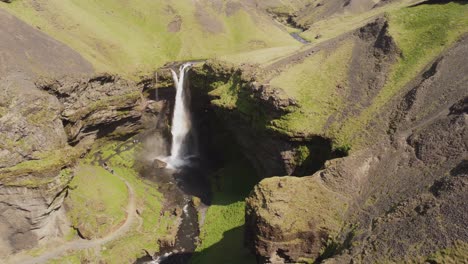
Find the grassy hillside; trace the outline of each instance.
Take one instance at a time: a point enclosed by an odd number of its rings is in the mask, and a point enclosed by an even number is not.
[[[109,0],[96,1],[88,0],[27,0],[23,1],[14,1],[10,4],[0,3],[0,7],[4,8],[25,21],[75,49],[94,65],[97,71],[110,71],[132,76],[136,73],[149,71],[169,61],[205,58],[270,47],[295,46],[299,44],[277,25],[273,24],[266,16],[251,10],[236,2],[215,4],[209,1],[196,1],[184,0],[180,1],[144,0],[129,1]]]
[[[138,219],[133,225],[128,233],[121,237],[105,244],[100,251],[89,250],[77,251],[71,255],[57,261],[62,264],[67,261],[80,263],[89,261],[93,263],[99,260],[108,263],[128,263],[144,255],[143,248],[151,252],[157,251],[159,247],[155,241],[173,231],[175,218],[167,213],[160,213],[163,205],[163,198],[155,183],[140,178],[135,167],[135,153],[141,146],[134,146],[131,139],[125,142],[100,142],[85,158],[77,169],[77,174],[70,184],[71,188],[67,200],[68,214],[73,225],[79,227],[81,233],[93,237],[105,236],[115,230],[126,218],[125,209],[128,203],[129,195],[125,184],[119,177],[124,178],[133,188],[139,214]],[[109,167],[113,169],[114,175],[98,164],[99,159],[105,160]]]
[[[286,92],[288,97],[296,98],[300,106],[300,110],[292,112],[278,120],[273,121],[274,129],[298,133],[315,134],[320,134],[323,130],[328,117],[335,112],[340,110],[343,105],[341,96],[346,93],[346,82],[348,67],[352,55],[353,43],[349,42],[342,45],[332,52],[328,52],[322,51],[308,58],[302,63],[295,65],[271,80],[271,85],[277,87],[282,87]]]
[[[393,97],[398,94],[401,89],[421,72],[426,65],[427,65],[464,34],[468,32],[468,7],[467,2],[456,3],[455,2],[444,4],[423,5],[415,7],[400,9],[387,14],[389,21],[389,25],[390,33],[395,40],[403,55],[393,67],[388,80],[383,88],[379,93],[370,106],[365,109],[361,114],[348,120],[341,129],[338,139],[342,144],[349,141],[359,146],[365,138],[354,137],[359,131],[363,130],[364,126],[372,121],[379,121],[374,118]]]
[[[321,134],[335,139],[335,146],[353,146],[358,147],[364,145],[366,140],[366,126],[371,122],[377,123],[381,121],[376,117],[393,98],[433,60],[464,34],[468,32],[468,5],[463,1],[444,4],[421,5],[409,8],[405,7],[395,9],[395,6],[388,6],[392,11],[384,13],[389,23],[389,32],[394,39],[402,54],[391,68],[384,86],[370,102],[349,102],[345,100],[349,93],[348,84],[350,69],[350,62],[354,45],[352,41],[341,43],[336,47],[330,48],[312,55],[300,63],[292,63],[269,82],[272,86],[281,88],[286,92],[287,96],[295,98],[299,102],[299,107],[283,117],[272,121],[271,128],[287,134],[293,133],[310,134]],[[348,116],[345,120],[333,124],[333,119],[328,119],[335,113],[340,113],[350,105],[359,109],[359,113]],[[355,26],[348,25],[348,29]]]
[[[212,177],[213,203],[207,210],[204,223],[200,231],[200,236],[201,244],[199,244],[193,257],[191,263],[195,264],[212,263],[230,263],[234,264],[241,263],[255,263],[255,258],[244,246],[245,202],[244,200],[257,182],[254,170],[249,162],[245,158],[238,154],[230,161],[228,162],[225,167],[216,172]]]

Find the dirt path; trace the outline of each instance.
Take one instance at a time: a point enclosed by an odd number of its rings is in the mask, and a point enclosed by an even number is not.
[[[97,248],[109,242],[118,238],[128,232],[133,224],[137,218],[135,193],[133,187],[122,177],[115,174],[118,177],[126,184],[129,195],[129,202],[126,209],[127,217],[123,225],[113,232],[102,238],[93,240],[76,240],[67,242],[56,248],[48,251],[40,256],[34,257],[22,255],[14,257],[6,261],[8,263],[37,264],[41,263],[45,263],[49,260],[60,257],[64,255],[70,251],[81,250],[91,248]]]

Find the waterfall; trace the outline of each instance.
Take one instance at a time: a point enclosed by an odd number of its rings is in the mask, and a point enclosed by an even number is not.
[[[186,63],[179,67],[179,77],[175,71],[171,69],[172,75],[174,80],[176,91],[175,104],[173,116],[171,133],[172,135],[172,144],[170,156],[167,160],[167,168],[176,168],[185,164],[188,152],[187,147],[187,137],[191,129],[191,124],[190,115],[188,107],[188,99],[187,101],[188,94],[185,90],[185,77],[186,73],[192,64],[190,63]]]

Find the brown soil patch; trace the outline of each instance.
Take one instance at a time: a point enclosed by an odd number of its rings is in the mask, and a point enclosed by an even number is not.
[[[176,16],[167,26],[167,31],[170,32],[179,32],[181,28],[182,22],[182,18],[180,16]]]
[[[219,21],[216,17],[212,15],[207,11],[205,7],[198,3],[196,3],[196,8],[195,15],[198,22],[202,27],[204,30],[210,33],[217,34],[224,32],[224,26],[221,21]]]
[[[20,71],[29,75],[38,76],[43,75],[47,76],[92,73],[93,69],[90,63],[84,59],[76,52],[64,44],[51,38],[45,34],[21,21],[14,16],[0,9],[0,77],[12,72]]]

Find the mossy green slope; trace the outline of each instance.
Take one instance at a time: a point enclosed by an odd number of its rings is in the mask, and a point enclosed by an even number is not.
[[[80,229],[80,231],[86,238],[95,238],[103,236],[120,225],[125,219],[125,207],[128,201],[128,193],[124,182],[100,166],[82,165],[77,168],[75,176],[70,184],[72,189],[69,193],[67,205],[70,205],[68,211],[72,225]]]
[[[90,250],[84,250],[75,252],[71,255],[56,261],[60,263],[79,260],[80,262],[129,263],[146,254],[142,249],[155,253],[160,249],[157,240],[173,232],[175,225],[175,216],[168,213],[161,214],[163,198],[156,184],[138,176],[138,166],[135,156],[141,146],[133,144],[133,138],[126,141],[99,141],[78,167],[78,174],[70,185],[71,187],[70,194],[66,202],[69,209],[68,213],[74,226],[85,225],[90,231],[95,231],[97,235],[104,236],[113,231],[117,226],[101,225],[89,217],[96,218],[100,215],[105,213],[108,219],[125,220],[126,215],[125,210],[128,203],[128,192],[124,182],[119,177],[125,179],[134,189],[138,216],[137,220],[126,234],[102,246],[100,251]],[[113,170],[113,174],[99,165],[98,160],[105,161],[109,168]],[[120,221],[112,221],[116,223]]]
[[[85,0],[40,0],[38,1],[15,1],[10,4],[0,3],[0,7],[5,8],[23,20],[73,48],[93,64],[97,71],[107,71],[121,73],[130,76],[152,70],[168,61],[198,59],[270,47],[298,45],[287,33],[272,23],[266,16],[239,5],[237,9],[229,11],[226,3],[217,6],[208,1],[159,1],[144,0],[132,1],[106,0],[99,1]]]
[[[367,138],[356,136],[372,121],[378,121],[375,117],[392,99],[395,96],[431,62],[445,50],[450,47],[464,34],[468,32],[468,7],[467,2],[451,2],[446,4],[421,5],[414,7],[401,9],[387,14],[389,21],[389,25],[390,33],[395,40],[402,54],[398,61],[391,70],[390,75],[384,86],[368,108],[367,107],[358,117],[352,117],[344,123],[337,135],[337,141],[343,144],[350,142],[355,145],[362,145]]]
[[[201,229],[200,237],[201,243],[197,248],[193,257],[190,263],[230,263],[234,264],[241,263],[255,263],[255,257],[244,247],[245,199],[257,181],[255,172],[250,163],[243,157],[238,154],[221,169],[212,176],[213,203],[207,210],[204,223]]]
[[[288,97],[295,98],[299,104],[299,108],[284,116],[280,119],[272,121],[272,129],[287,133],[318,134],[323,133],[325,124],[329,116],[334,113],[341,110],[344,104],[343,98],[346,93],[348,65],[351,59],[353,46],[353,42],[345,42],[332,52],[322,51],[306,59],[303,63],[297,64],[292,67],[287,69],[270,81],[271,86],[282,88],[286,93]]]
[[[464,2],[451,2],[444,4],[422,5],[412,7],[396,8],[385,15],[389,25],[389,33],[394,39],[400,51],[401,55],[389,70],[388,77],[383,87],[371,101],[355,102],[347,101],[350,91],[348,82],[354,43],[351,38],[345,41],[337,41],[338,45],[327,47],[297,63],[292,63],[269,81],[270,85],[282,89],[288,97],[296,98],[299,107],[291,107],[291,112],[278,119],[273,120],[268,124],[269,128],[287,135],[320,135],[334,139],[334,148],[353,146],[356,150],[369,143],[370,134],[366,129],[371,122],[377,123],[381,121],[377,117],[394,98],[399,95],[405,86],[412,80],[417,77],[428,64],[450,47],[464,34],[468,33],[468,5]],[[343,114],[348,106],[360,109],[355,113],[347,116]],[[227,101],[235,96],[231,94],[221,95],[220,102]],[[354,89],[363,89],[358,86]]]

